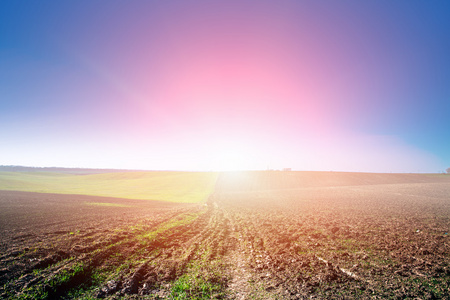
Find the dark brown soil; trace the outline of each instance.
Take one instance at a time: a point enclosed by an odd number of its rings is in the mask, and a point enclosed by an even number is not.
[[[82,196],[0,192],[0,227],[1,237],[0,278],[0,298],[45,299],[99,298],[152,299],[302,299],[383,298],[450,299],[450,242],[448,236],[450,225],[450,176],[304,172],[250,172],[238,174],[226,173],[219,178],[216,190],[206,204],[188,205]],[[122,206],[93,206],[88,203],[114,203]],[[189,287],[182,287],[187,279]]]

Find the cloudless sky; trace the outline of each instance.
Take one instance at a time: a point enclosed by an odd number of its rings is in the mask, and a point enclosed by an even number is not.
[[[322,170],[388,172],[439,172],[450,166],[450,1],[283,1],[246,0],[208,1],[79,1],[0,1],[0,165],[10,165],[181,170],[279,169],[287,166],[297,170]]]

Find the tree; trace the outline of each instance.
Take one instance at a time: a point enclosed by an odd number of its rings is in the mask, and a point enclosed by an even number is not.
[[[446,169],[446,173],[449,174],[450,174],[450,167]]]

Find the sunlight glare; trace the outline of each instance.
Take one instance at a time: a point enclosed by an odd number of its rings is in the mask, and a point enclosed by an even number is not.
[[[226,141],[216,144],[215,150],[214,152],[212,166],[215,171],[226,172],[247,170],[251,169],[255,162],[255,155],[245,143],[241,143]]]

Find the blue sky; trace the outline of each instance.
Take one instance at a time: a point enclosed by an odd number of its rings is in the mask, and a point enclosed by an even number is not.
[[[1,1],[0,6],[0,164],[43,166],[191,170],[259,169],[290,167],[299,170],[325,170],[391,172],[439,172],[450,166],[450,3],[446,1],[231,1]]]

